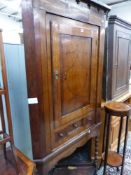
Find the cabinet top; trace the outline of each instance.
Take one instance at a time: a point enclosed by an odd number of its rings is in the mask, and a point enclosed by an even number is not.
[[[131,28],[131,23],[127,22],[129,21],[124,20],[119,17],[115,15],[111,15],[109,19],[109,24],[119,24],[127,26]]]
[[[44,14],[49,13],[77,20],[82,22],[91,23],[91,24],[105,27],[105,22],[108,11],[109,13],[110,7],[105,4],[100,2],[96,0],[28,0],[34,4],[31,4],[30,8],[32,8],[32,7],[39,11],[40,10],[47,12]],[[28,11],[27,4],[26,0],[22,0],[25,1],[26,6],[23,6],[23,10]]]
[[[89,0],[89,3],[92,3],[90,4],[98,6],[108,11],[112,10],[111,9],[111,7],[102,2],[95,0]],[[84,0],[87,4],[88,2]]]
[[[97,6],[98,7],[103,8],[103,9],[108,11],[111,10],[111,7],[100,1],[96,0],[87,0],[89,1],[85,0],[76,0],[77,3],[82,2],[84,2],[88,4]]]
[[[111,7],[102,2],[101,2],[97,0],[29,0],[33,2],[33,4],[39,4],[41,6],[42,3],[44,7],[44,4],[52,3],[52,5],[58,5],[58,7],[61,3],[72,4],[70,3],[76,4],[74,3],[78,4],[82,4],[80,3],[86,4],[90,7],[91,6],[93,6],[99,9],[102,9],[106,12],[110,11]]]

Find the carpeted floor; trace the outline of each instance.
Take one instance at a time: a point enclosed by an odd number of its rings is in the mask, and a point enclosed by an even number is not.
[[[124,171],[123,175],[131,175],[131,131],[128,136],[128,140],[127,144],[126,155],[125,162]],[[116,168],[107,167],[107,174],[110,175],[120,175],[120,171],[118,172],[117,173]],[[98,171],[97,175],[103,175],[103,168],[102,168]],[[121,147],[121,151],[122,153],[122,149]]]

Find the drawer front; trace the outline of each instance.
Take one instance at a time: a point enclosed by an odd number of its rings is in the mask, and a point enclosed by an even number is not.
[[[82,131],[83,127],[83,120],[78,120],[80,121],[77,121],[71,124],[65,128],[55,133],[55,141],[58,142],[62,140],[67,137],[69,137],[76,134],[76,133],[80,133],[78,132]]]
[[[71,122],[71,123],[64,127],[62,127],[56,130],[54,130],[53,135],[54,136],[53,139],[52,146],[53,148],[58,146],[66,142],[74,137],[75,137],[85,130],[89,128],[94,125],[95,117],[95,113],[96,112],[92,111],[87,115],[82,118],[82,119],[75,121]]]

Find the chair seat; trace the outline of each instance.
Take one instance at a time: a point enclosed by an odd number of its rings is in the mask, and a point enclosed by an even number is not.
[[[2,131],[0,131],[0,145],[2,145],[6,143],[11,141],[11,137],[6,133],[5,133]]]

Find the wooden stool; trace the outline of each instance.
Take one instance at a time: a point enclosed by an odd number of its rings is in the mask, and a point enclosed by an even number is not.
[[[121,166],[121,175],[123,175],[124,162],[126,150],[127,140],[128,129],[128,125],[131,108],[130,106],[124,103],[116,102],[110,102],[105,105],[105,121],[104,132],[103,149],[103,154],[104,166],[103,175],[107,174],[106,173],[106,169],[107,165],[114,167],[118,167],[117,168],[118,171],[120,166]],[[120,125],[118,139],[117,152],[112,151],[108,151],[109,143],[109,136],[110,130],[111,116],[121,117],[120,118]],[[123,156],[119,154],[120,150],[120,144],[122,131],[123,123],[123,118],[125,118],[126,116],[126,122],[125,135],[123,151]]]

